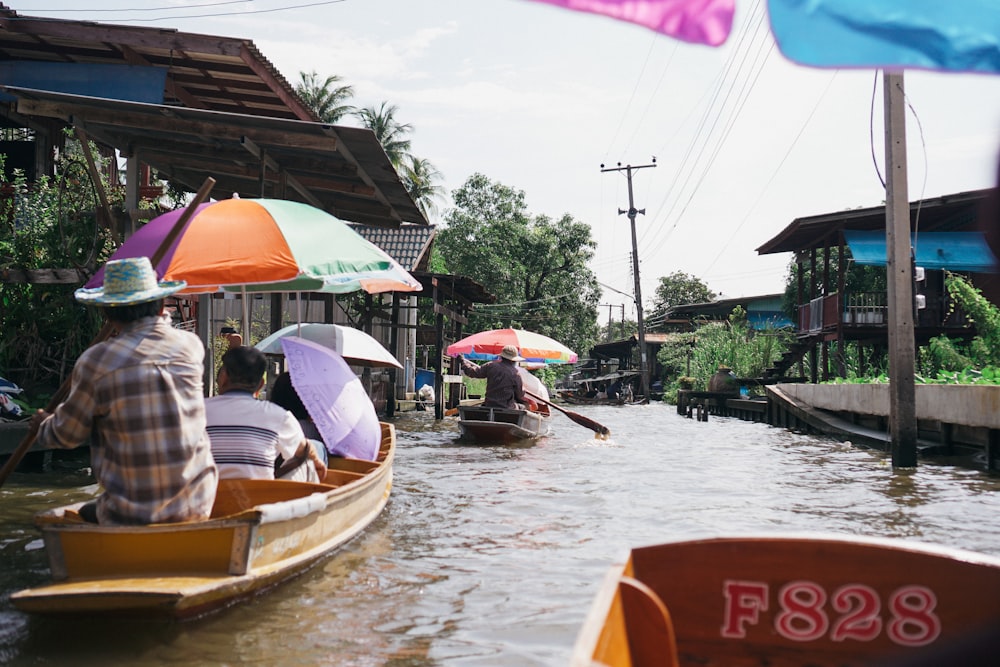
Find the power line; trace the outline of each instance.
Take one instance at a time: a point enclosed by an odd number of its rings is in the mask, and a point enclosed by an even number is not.
[[[177,15],[154,17],[128,18],[111,18],[106,20],[110,22],[120,23],[137,22],[149,22],[186,19],[211,18],[234,16],[243,16],[255,14],[272,13],[342,3],[347,0],[323,0],[317,2],[266,9],[258,9],[235,12],[229,12],[189,15]],[[190,7],[147,10],[144,11],[167,11],[181,9],[185,11]],[[28,17],[13,17],[6,20],[27,20]],[[46,11],[59,12],[71,10],[51,10],[32,10],[36,11]],[[198,6],[210,7],[214,4],[207,4]],[[118,10],[122,11],[143,11],[141,10]],[[38,17],[29,17],[34,21]]]

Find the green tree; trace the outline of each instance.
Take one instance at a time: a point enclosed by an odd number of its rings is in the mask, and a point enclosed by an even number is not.
[[[43,176],[30,184],[18,169],[8,189],[9,195],[0,200],[0,268],[27,269],[75,268],[89,275],[114,251],[111,235],[99,222],[96,213],[99,204],[79,143],[67,138],[66,147],[56,163],[57,175],[53,178]],[[44,398],[68,376],[76,359],[100,329],[101,322],[97,312],[76,302],[73,295],[77,284],[11,283],[0,289],[0,369],[3,376],[24,388],[26,399],[36,406],[45,405]],[[116,214],[123,214],[124,188],[105,181],[103,185]],[[99,172],[104,174],[107,158],[98,155]]]
[[[426,159],[409,156],[402,169],[402,178],[404,186],[411,197],[426,217],[438,213],[437,200],[444,197],[444,188],[440,185],[441,173]]]
[[[481,283],[499,299],[497,304],[481,308],[472,314],[467,330],[474,331],[507,327],[522,328],[545,334],[567,345],[583,356],[597,337],[597,305],[600,293],[596,278],[587,266],[595,247],[588,225],[577,221],[567,214],[556,220],[543,216],[532,217],[527,211],[524,192],[506,186],[477,173],[452,194],[456,206],[445,214],[445,227],[437,233],[432,265],[444,268],[447,272],[466,275]]]
[[[378,107],[372,106],[364,107],[353,112],[366,128],[373,132],[385,151],[390,161],[398,171],[410,156],[411,142],[406,136],[413,131],[413,125],[401,123],[394,117],[399,108],[384,101]]]
[[[303,101],[323,122],[332,124],[337,122],[345,116],[355,112],[356,108],[346,102],[354,96],[354,88],[349,85],[338,85],[343,80],[337,75],[331,75],[320,81],[319,76],[315,71],[307,72],[300,71],[300,81],[294,85],[295,91]]]
[[[636,320],[631,319],[622,320],[607,322],[599,323],[599,340],[606,341],[620,340],[638,333],[638,324]]]
[[[691,304],[708,303],[715,300],[716,295],[701,279],[683,272],[676,271],[668,275],[661,277],[655,291],[652,310],[648,317],[651,323],[666,317],[667,313],[671,308]]]

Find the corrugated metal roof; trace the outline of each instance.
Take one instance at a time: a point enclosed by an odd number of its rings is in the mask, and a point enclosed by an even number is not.
[[[126,156],[135,156],[158,171],[162,177],[197,191],[208,176],[218,181],[211,195],[217,199],[230,198],[234,192],[247,199],[262,196],[301,201],[320,208],[345,221],[382,226],[396,226],[404,222],[426,225],[426,218],[409,195],[376,137],[370,130],[289,119],[266,117],[125,101],[11,87],[0,87],[17,98],[16,114],[40,118],[55,118],[86,131],[91,138],[118,149]]]
[[[756,249],[758,255],[819,249],[828,245],[837,246],[842,230],[885,230],[886,224],[885,205],[873,207],[854,209],[819,215],[797,218],[777,235]],[[949,231],[974,229],[981,210],[992,190],[976,190],[910,202],[911,230],[932,231]]]
[[[0,3],[0,60],[24,60],[44,62],[126,64],[167,68],[163,102],[168,105],[279,118],[318,121],[317,117],[302,101],[289,83],[249,39],[181,32],[174,29],[119,25],[86,21],[33,17],[20,14]]]

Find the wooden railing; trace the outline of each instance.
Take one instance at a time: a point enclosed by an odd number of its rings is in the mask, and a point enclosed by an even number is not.
[[[856,326],[862,325],[884,326],[888,321],[887,292],[850,292],[846,294],[843,312],[843,323]]]
[[[842,299],[838,293],[814,299],[807,304],[799,305],[798,332],[813,334],[834,329],[840,323],[854,327],[885,327],[888,323],[888,306],[887,293],[883,291],[847,292]],[[927,294],[926,307],[917,311],[916,326],[947,329],[967,328],[969,324],[967,317],[960,307],[953,303],[948,294]]]
[[[814,298],[807,304],[799,306],[799,332],[817,333],[824,330],[835,328],[838,322],[838,316],[840,309],[840,297],[839,293]]]

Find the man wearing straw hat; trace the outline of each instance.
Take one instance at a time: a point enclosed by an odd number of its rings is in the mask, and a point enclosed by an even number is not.
[[[467,376],[486,380],[486,387],[483,406],[517,409],[527,402],[523,392],[522,378],[517,369],[517,362],[525,360],[519,355],[517,347],[513,345],[505,345],[498,358],[479,367],[465,359],[460,354],[457,358],[463,371]]]
[[[68,397],[50,414],[40,409],[34,418],[39,424],[37,442],[45,447],[74,448],[90,439],[92,469],[104,492],[94,502],[84,504],[79,511],[84,520],[106,524],[143,524],[189,521],[209,517],[219,478],[207,435],[203,388],[204,348],[197,335],[174,328],[164,312],[164,298],[186,287],[183,281],[159,282],[148,257],[108,261],[102,287],[76,290],[76,300],[98,307],[119,335],[89,347],[74,365]]]

